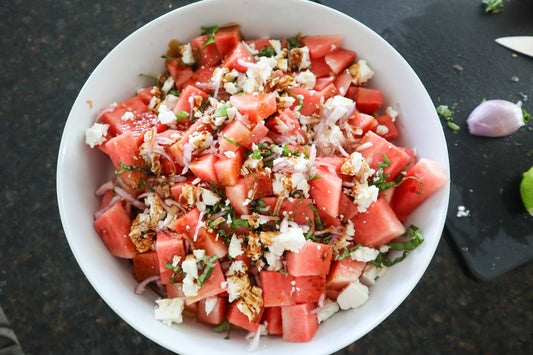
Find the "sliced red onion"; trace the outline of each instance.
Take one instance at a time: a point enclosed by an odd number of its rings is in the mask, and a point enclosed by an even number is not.
[[[156,276],[152,276],[145,279],[136,286],[134,292],[138,295],[142,294],[144,292],[147,285],[152,282],[156,282],[161,279],[159,275],[154,275]]]
[[[198,236],[199,230],[202,224],[202,220],[205,213],[205,211],[200,211],[200,212],[197,224],[193,238],[193,241],[196,242]]]
[[[259,68],[258,64],[250,62],[247,62],[242,59],[238,59],[238,64],[249,69],[259,70]]]
[[[289,225],[288,216],[285,216],[282,220],[280,224],[280,228],[279,229],[280,233],[284,233],[287,232]]]
[[[187,180],[188,179],[184,176],[179,175],[176,175],[168,177],[168,180],[172,182],[183,182]]]
[[[512,134],[525,124],[523,114],[520,103],[516,104],[505,100],[487,100],[476,107],[468,117],[467,122],[470,134],[479,136],[492,137],[502,137]]]
[[[118,195],[115,195],[109,202],[106,206],[104,206],[97,211],[94,215],[94,219],[97,219],[118,201],[122,200],[122,197]]]
[[[115,183],[111,180],[103,184],[95,191],[95,195],[98,196],[100,196],[104,194],[108,191],[112,189],[115,185]]]
[[[137,208],[144,211],[145,205],[136,199],[130,194],[121,188],[117,186],[115,186],[114,191],[128,202]]]
[[[259,348],[262,326],[259,326],[256,333],[249,333],[253,335],[253,336],[249,344],[247,349],[249,352],[253,352],[257,350]]]
[[[117,106],[116,102],[115,104],[110,105],[106,107],[100,111],[96,118],[96,122],[100,122],[101,117],[106,113],[108,112],[112,112]]]
[[[192,153],[193,147],[191,143],[185,143],[183,146],[183,154],[184,168],[182,172],[182,175],[186,173],[188,171],[190,163],[192,160]]]
[[[174,143],[174,139],[159,134],[155,136],[155,142],[160,145],[170,145]]]

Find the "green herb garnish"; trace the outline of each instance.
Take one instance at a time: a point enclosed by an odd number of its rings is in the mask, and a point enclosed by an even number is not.
[[[400,242],[390,243],[389,246],[390,250],[404,250],[401,256],[396,258],[393,260],[388,259],[384,254],[380,252],[377,257],[374,261],[370,261],[374,266],[379,267],[385,266],[389,267],[405,259],[409,252],[414,249],[421,244],[424,240],[422,236],[418,227],[411,225],[401,237],[409,238],[409,240],[405,242]]]
[[[522,108],[523,118],[524,123],[527,124],[531,119],[531,115]]]
[[[227,112],[228,108],[230,108],[230,105],[228,104],[224,104],[217,108],[213,116],[214,117],[216,118],[221,117],[225,117],[228,115]]]
[[[300,113],[303,107],[304,103],[302,96],[303,95],[296,95],[289,90],[286,90],[289,95],[297,99],[299,104],[298,112],[299,111]]]
[[[227,332],[227,334],[224,339],[229,339],[230,335],[231,327],[231,325],[227,319],[225,319],[222,323],[213,327],[213,331],[218,333]]]
[[[131,174],[132,171],[140,172],[146,175],[152,175],[152,172],[137,166],[133,165],[124,164],[120,162],[117,163],[121,169],[121,170],[115,172],[117,175],[125,172],[129,172]]]
[[[202,49],[206,48],[209,44],[215,43],[215,35],[219,29],[219,26],[214,25],[216,26],[205,27],[207,26],[201,26],[202,31],[201,35],[208,35],[207,39],[202,47]]]
[[[159,83],[159,78],[153,75],[149,74],[142,73],[138,75],[141,77],[144,77],[148,78],[152,80],[156,83]]]
[[[275,50],[271,47],[267,45],[264,45],[262,49],[259,51],[259,55],[261,56],[270,57],[275,56]]]
[[[351,253],[358,249],[359,247],[363,246],[362,244],[358,244],[348,249],[345,249],[338,255],[337,260],[340,261],[350,257]]]
[[[298,36],[296,36],[288,39],[287,44],[287,49],[290,50],[294,48],[299,48],[300,46],[300,42]]]
[[[223,138],[227,141],[234,145],[241,147],[243,146],[239,143],[230,138],[225,136],[220,136]]]
[[[165,267],[173,272],[170,279],[170,283],[176,283],[181,282],[181,277],[185,277],[185,273],[183,271],[180,264],[175,266],[170,262],[165,263]]]
[[[482,0],[482,3],[486,6],[485,9],[485,13],[494,14],[502,13],[503,12],[504,6],[503,0]]]
[[[176,114],[177,123],[178,122],[179,122],[186,118],[187,118],[191,115],[189,113],[183,110],[182,110]]]
[[[445,105],[439,105],[436,109],[437,112],[440,118],[444,119],[447,123],[448,127],[455,133],[456,133],[460,130],[460,126],[453,122],[454,111],[457,104],[453,104],[451,108],[449,106]]]
[[[215,254],[210,258],[205,260],[205,265],[204,269],[202,273],[198,278],[196,283],[200,286],[204,285],[207,280],[211,274],[212,273],[215,261],[219,259],[218,258]]]
[[[384,173],[384,169],[391,165],[390,159],[385,155],[387,154],[383,153],[383,162],[378,163],[378,167],[377,176],[369,183],[379,188],[379,192],[398,186],[408,179],[413,179],[419,182],[421,189],[415,193],[421,195],[423,192],[423,184],[417,177],[413,176],[405,176],[404,173],[410,163],[406,164],[403,169],[397,176],[396,180],[392,181],[388,181],[390,174],[388,173]]]

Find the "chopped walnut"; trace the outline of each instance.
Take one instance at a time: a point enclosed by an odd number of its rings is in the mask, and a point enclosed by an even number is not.
[[[310,66],[309,51],[307,47],[302,47],[298,48],[294,48],[290,50],[288,55],[289,61],[289,69],[292,71],[296,71],[304,69]]]
[[[262,254],[262,247],[259,236],[256,232],[251,231],[249,234],[248,239],[246,254],[246,256],[250,257],[253,260],[257,260],[261,258]]]

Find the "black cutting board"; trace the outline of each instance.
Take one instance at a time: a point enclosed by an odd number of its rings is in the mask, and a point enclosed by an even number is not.
[[[482,280],[492,279],[530,260],[533,256],[533,217],[527,214],[522,204],[519,192],[519,184],[523,172],[533,166],[533,121],[512,135],[501,138],[486,138],[469,135],[466,120],[471,111],[484,99],[503,99],[515,102],[522,100],[526,111],[533,113],[533,59],[513,52],[494,43],[495,38],[513,35],[533,35],[533,1],[506,1],[503,13],[495,15],[486,15],[480,2],[450,0],[444,4],[440,2],[431,3],[416,1],[419,5],[418,11],[406,12],[406,16],[387,26],[367,14],[360,13],[353,16],[364,21],[369,20],[372,26],[403,55],[419,76],[429,93],[435,105],[456,105],[454,120],[461,128],[456,134],[442,122],[450,156],[451,193],[446,228],[473,275]],[[470,216],[457,217],[459,205],[470,211]]]

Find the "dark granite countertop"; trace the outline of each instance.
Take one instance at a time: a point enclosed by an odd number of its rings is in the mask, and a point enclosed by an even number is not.
[[[1,3],[1,43],[0,66],[2,80],[0,97],[1,173],[0,218],[3,232],[0,241],[0,305],[11,322],[24,350],[29,354],[77,354],[92,353],[165,354],[169,352],[152,342],[125,323],[100,299],[80,270],[69,248],[62,229],[56,202],[55,169],[61,134],[71,106],[86,79],[106,53],[128,34],[161,14],[192,2],[163,0],[135,1],[130,0],[96,1],[8,0]],[[381,35],[401,53],[419,75],[436,105],[459,102],[457,122],[463,124],[468,112],[485,96],[517,100],[517,93],[529,93],[528,111],[533,111],[533,60],[494,47],[492,40],[496,35],[533,34],[533,2],[529,0],[506,0],[503,14],[485,15],[480,0],[338,0],[320,2],[346,13],[361,21]],[[337,354],[380,354],[389,353],[434,354],[466,353],[479,354],[533,354],[533,263],[526,263],[490,281],[477,281],[468,271],[446,229],[435,256],[418,286],[396,311],[370,333]],[[494,65],[488,72],[483,65],[483,46],[490,47],[496,57],[486,58]],[[455,137],[445,128],[449,142]],[[516,74],[521,80],[510,80]],[[485,45],[478,38],[486,38]]]

